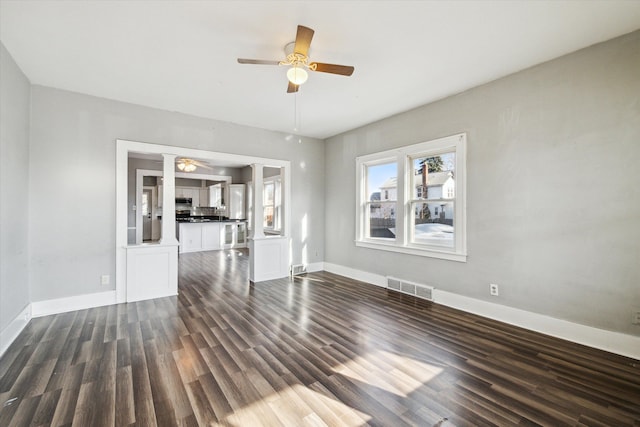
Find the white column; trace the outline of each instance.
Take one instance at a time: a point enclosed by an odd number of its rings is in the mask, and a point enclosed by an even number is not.
[[[252,199],[253,216],[252,217],[252,232],[250,238],[255,239],[265,238],[263,222],[264,220],[263,192],[264,192],[263,173],[264,164],[252,164],[252,180],[253,184]]]
[[[289,177],[290,173],[290,168],[286,167],[281,167],[280,171],[281,183],[281,190],[280,195],[281,201],[281,235],[289,237],[291,234],[291,224],[290,219],[288,216],[288,206],[291,194],[290,189],[290,181]]]
[[[162,219],[162,235],[160,240],[160,244],[178,244],[176,237],[175,204],[175,161],[176,155],[168,154],[162,154],[163,158],[163,196]]]

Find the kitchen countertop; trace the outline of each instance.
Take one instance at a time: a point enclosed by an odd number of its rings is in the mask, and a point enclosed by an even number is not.
[[[182,220],[176,219],[176,224],[189,224],[198,223],[196,224],[205,223],[228,223],[245,222],[248,220],[242,219],[243,220],[231,219],[214,219],[198,218],[191,217],[191,218]]]

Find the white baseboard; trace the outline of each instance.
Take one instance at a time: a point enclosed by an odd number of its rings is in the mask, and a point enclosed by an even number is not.
[[[555,337],[632,358],[640,360],[640,337],[605,330],[559,319],[544,315],[472,298],[437,289],[433,292],[434,302],[447,306]],[[385,276],[375,274],[335,264],[325,262],[325,271],[337,274],[378,286],[386,287],[386,280]]]
[[[116,304],[116,290],[104,292],[80,295],[56,299],[32,302],[31,308],[33,318],[90,308]]]
[[[0,357],[1,357],[30,321],[32,317],[32,308],[30,303],[0,332]]]
[[[325,270],[326,271],[353,279],[369,283],[378,286],[382,287],[386,287],[386,278],[383,276],[343,266],[336,264],[324,262]]]
[[[317,272],[325,270],[325,267],[323,262],[316,262],[318,263],[314,263],[306,264],[306,271],[309,272]]]

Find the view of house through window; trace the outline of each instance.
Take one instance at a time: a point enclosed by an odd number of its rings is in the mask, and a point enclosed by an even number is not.
[[[264,220],[263,225],[266,230],[270,230],[277,231],[281,230],[282,214],[281,210],[282,208],[281,181],[280,177],[275,179],[265,180],[264,185],[263,201],[264,211]]]
[[[356,245],[461,261],[466,260],[466,246],[464,206],[464,171],[466,143],[466,134],[452,136],[357,158],[358,180],[357,192],[361,209],[357,213],[357,226]]]
[[[274,189],[275,187],[274,182],[267,182],[264,184],[263,207],[264,205],[264,228],[273,228],[274,208]]]
[[[390,239],[395,239],[397,190],[396,187],[397,164],[394,162],[375,165],[367,166],[367,178],[368,204],[369,208],[367,209],[369,226],[368,237]]]
[[[411,226],[412,231],[410,241],[414,243],[450,247],[454,247],[455,169],[455,152],[449,152],[433,156],[427,157],[418,156],[411,159],[411,163],[413,167],[412,194],[410,202],[413,219]]]

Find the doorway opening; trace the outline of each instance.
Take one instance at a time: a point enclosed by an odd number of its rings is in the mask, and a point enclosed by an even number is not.
[[[250,186],[252,180],[262,190],[264,169],[271,167],[280,170],[282,199],[282,206],[274,202],[265,210],[262,191],[246,191],[251,195],[251,207],[244,218],[223,227],[220,234],[220,250],[247,244],[244,253],[249,252],[249,280],[253,282],[285,277],[289,274],[290,256],[290,161],[270,159],[122,140],[117,140],[116,207],[116,296],[118,302],[122,302],[173,295],[177,293],[179,234],[179,224],[176,214],[178,195],[178,178],[206,179],[210,176],[199,176],[204,169],[194,173],[180,172],[180,162],[186,158],[195,159],[209,169],[216,167],[220,169],[243,168],[249,171],[240,184]],[[169,180],[160,190],[160,185],[145,185],[144,180],[148,176]],[[134,157],[152,163],[152,167],[132,168],[130,163]],[[225,213],[216,216],[230,219],[227,205],[216,207]],[[266,231],[262,221],[256,221],[256,216],[262,220],[266,213],[269,220]],[[227,176],[218,176],[218,181],[232,184],[234,180],[226,181]],[[197,206],[202,211],[214,208],[211,206]],[[188,218],[190,222],[194,222],[193,211]],[[249,231],[248,223],[253,225]],[[154,217],[156,228],[154,235]],[[200,236],[207,234],[201,231]]]

